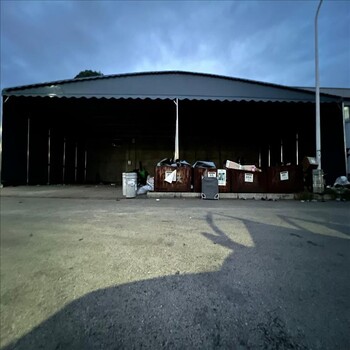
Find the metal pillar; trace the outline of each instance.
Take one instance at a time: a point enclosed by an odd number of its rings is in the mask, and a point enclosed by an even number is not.
[[[27,125],[27,159],[26,176],[26,183],[28,186],[29,182],[29,172],[30,154],[30,118],[28,118]]]
[[[1,102],[0,109],[0,188],[2,188],[3,187],[2,182],[2,145],[3,127],[3,104],[4,104],[8,101],[9,97],[7,97],[3,103],[3,98],[0,98],[0,104]]]
[[[176,122],[175,139],[175,146],[174,157],[174,161],[180,160],[179,159],[179,137],[178,114],[178,98],[176,98],[176,100],[174,102],[176,106]]]
[[[63,151],[62,168],[62,184],[66,183],[65,182],[65,168],[66,152],[66,139],[64,136],[63,141]]]
[[[75,183],[77,183],[77,178],[78,162],[78,144],[76,141],[75,148]]]
[[[49,186],[50,182],[50,178],[51,162],[51,129],[48,129],[48,170],[47,168],[48,173],[47,177],[48,177],[47,183]]]
[[[283,159],[284,161],[283,156],[283,141],[281,138],[281,150],[280,161],[282,165],[283,163]]]
[[[348,166],[347,153],[347,142],[346,135],[345,118],[346,118],[345,113],[345,105],[343,101],[341,106],[342,110],[343,128],[344,142],[344,146],[345,164],[345,175],[348,176],[349,170]]]
[[[86,184],[87,174],[87,151],[85,148],[84,157],[84,181]]]
[[[261,154],[261,148],[260,147],[259,152],[258,165],[260,169],[261,167],[261,162],[262,161],[261,157],[262,159]]]
[[[299,163],[299,149],[298,140],[299,142],[298,137],[298,133],[296,133],[296,165],[300,164]]]
[[[316,102],[316,158],[318,166],[318,169],[321,169],[321,143],[320,120],[320,108],[319,75],[318,49],[318,16],[320,9],[323,0],[320,0],[317,10],[315,18],[315,68]]]

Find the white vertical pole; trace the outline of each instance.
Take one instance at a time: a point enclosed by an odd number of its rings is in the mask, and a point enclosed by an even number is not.
[[[319,75],[318,51],[318,16],[322,2],[324,0],[320,0],[317,10],[315,18],[315,74],[316,96],[316,158],[318,165],[318,169],[321,169],[321,144],[320,121],[320,108]]]
[[[298,138],[298,133],[296,133],[296,165],[298,165],[299,161],[299,153]]]
[[[87,149],[85,149],[84,158],[84,181],[86,184],[87,176]]]
[[[62,184],[66,183],[65,182],[65,165],[66,161],[65,163],[66,157],[66,139],[64,136],[63,141],[63,151],[62,168]]]
[[[3,104],[4,104],[8,101],[9,97],[7,97],[3,103],[3,97],[0,97],[0,188],[2,188],[3,187],[2,182],[2,144],[3,126],[3,111],[4,107]]]
[[[75,148],[75,183],[77,183],[77,172],[78,168],[77,170],[78,166],[78,144],[76,141]]]
[[[29,170],[30,152],[30,118],[28,118],[27,127],[27,173],[26,180],[27,186],[29,183]]]
[[[174,161],[175,163],[178,159],[179,161],[179,132],[178,115],[178,98],[176,98],[176,100],[174,102],[176,106],[176,122],[175,139],[175,146],[174,157]]]
[[[349,171],[347,157],[347,143],[345,123],[345,106],[343,101],[341,107],[342,108],[343,126],[344,143],[344,147],[345,163],[345,175],[348,176]]]
[[[281,138],[281,152],[280,159],[282,165],[283,163],[283,141]]]
[[[51,160],[51,130],[49,127],[48,134],[48,179],[47,183],[49,186],[50,182],[50,176]]]
[[[259,148],[259,152],[258,165],[260,169],[261,167],[261,148]]]

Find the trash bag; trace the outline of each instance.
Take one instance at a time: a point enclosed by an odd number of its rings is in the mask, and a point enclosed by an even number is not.
[[[145,185],[140,187],[139,187],[137,191],[137,195],[145,194],[149,191],[152,191],[152,187],[149,185]]]
[[[216,168],[216,166],[214,162],[210,161],[196,161],[193,165],[192,167],[195,168]]]
[[[189,166],[190,168],[191,164],[184,160],[177,160],[176,162],[171,159],[167,158],[165,158],[163,159],[157,163],[157,166],[170,166],[174,167]]]
[[[138,195],[144,194],[150,191],[154,191],[154,177],[152,177],[148,175],[147,178],[146,184],[138,188],[137,192],[137,196]]]
[[[345,187],[350,188],[350,183],[347,178],[346,176],[341,176],[336,179],[334,184],[333,187]]]

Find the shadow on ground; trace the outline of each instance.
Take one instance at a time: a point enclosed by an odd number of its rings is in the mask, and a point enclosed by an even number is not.
[[[6,346],[3,350],[18,349],[238,349],[350,349],[349,331],[350,327],[349,274],[349,256],[350,240],[315,235],[305,230],[284,228],[243,220],[254,242],[254,247],[247,247],[237,243],[217,226],[211,213],[206,218],[210,231],[201,233],[214,244],[225,246],[232,252],[218,271],[198,274],[181,274],[137,282],[94,291],[72,302],[17,341]],[[337,226],[336,230],[346,234],[346,227]]]

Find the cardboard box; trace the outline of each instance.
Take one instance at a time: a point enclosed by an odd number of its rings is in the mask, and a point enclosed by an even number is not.
[[[228,160],[226,162],[226,168],[231,169],[238,170],[242,170],[246,171],[255,172],[256,171],[261,172],[261,169],[258,168],[254,165],[242,165],[238,163]]]
[[[226,162],[226,168],[238,170],[242,170],[242,166],[238,163],[228,160]]]
[[[308,170],[317,169],[318,165],[317,161],[315,157],[304,157],[302,163],[303,170],[304,172]]]

